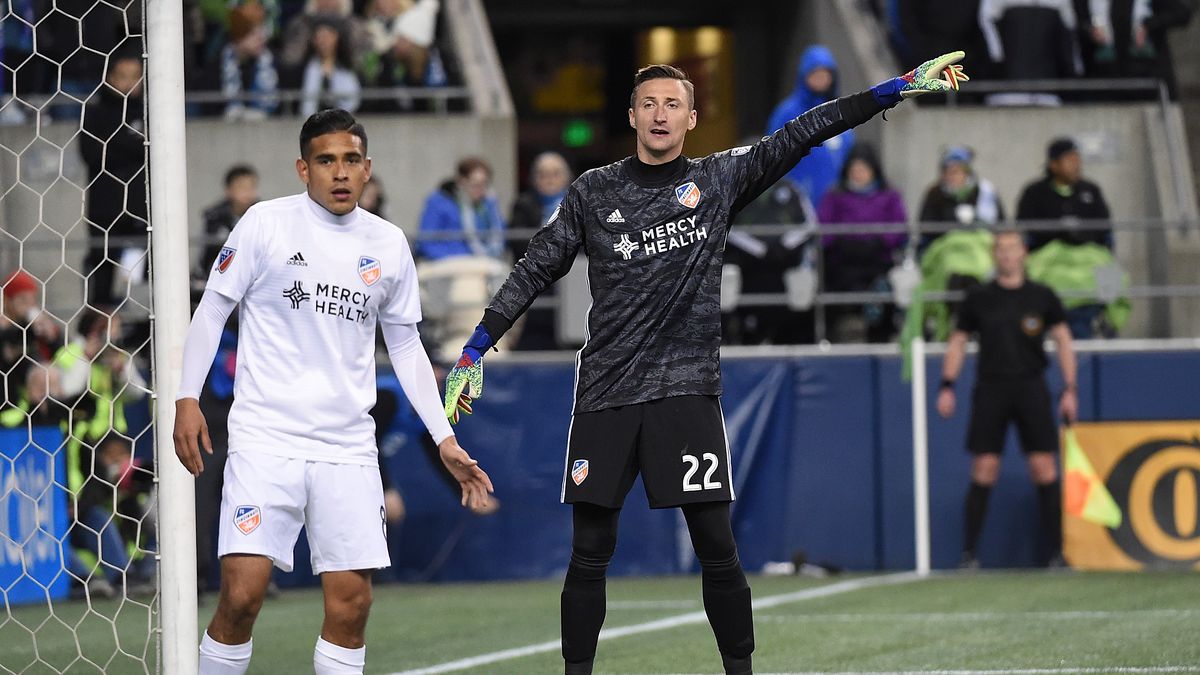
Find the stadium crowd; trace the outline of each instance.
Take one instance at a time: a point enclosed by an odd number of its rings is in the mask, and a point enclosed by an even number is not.
[[[182,0],[185,14],[185,82],[188,94],[211,94],[189,102],[188,113],[194,116],[222,115],[229,120],[250,120],[276,114],[307,114],[327,106],[367,112],[398,112],[420,108],[422,103],[400,89],[394,95],[364,97],[361,90],[442,86],[451,82],[453,65],[438,37],[439,0]],[[131,51],[140,55],[141,3],[130,0],[99,4],[86,0],[10,0],[6,12],[14,16],[0,27],[0,62],[4,67],[0,124],[26,124],[48,100],[51,120],[78,120],[82,103],[90,100],[105,75],[107,55]]]

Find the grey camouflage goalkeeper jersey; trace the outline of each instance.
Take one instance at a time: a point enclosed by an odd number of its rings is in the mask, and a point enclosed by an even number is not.
[[[721,320],[719,302],[724,248],[732,217],[787,172],[810,148],[850,128],[838,99],[813,108],[754,145],[727,150],[698,159],[681,158],[667,166],[649,167],[632,157],[582,174],[569,188],[558,210],[531,240],[527,250],[487,308],[511,322],[523,312],[538,294],[568,271],[581,247],[587,256],[592,305],[587,316],[587,341],[578,356],[574,412],[588,412],[680,395],[717,395],[721,392],[719,355]],[[666,175],[650,176],[655,170],[666,171]]]

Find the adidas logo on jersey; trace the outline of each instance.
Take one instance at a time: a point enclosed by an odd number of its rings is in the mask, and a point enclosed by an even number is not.
[[[307,263],[301,252],[297,252],[291,257],[287,261],[287,265],[300,266],[307,266]]]
[[[607,221],[609,223],[624,223],[625,221],[620,212],[619,209],[616,209],[608,216]]]

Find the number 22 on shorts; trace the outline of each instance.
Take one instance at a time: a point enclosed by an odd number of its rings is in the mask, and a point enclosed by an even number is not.
[[[719,489],[723,486],[721,482],[711,480],[719,464],[719,458],[713,453],[704,453],[701,458],[708,463],[708,467],[704,474],[703,485],[691,482],[700,467],[701,461],[694,455],[686,454],[682,455],[682,461],[689,466],[684,476],[682,486],[684,492]]]

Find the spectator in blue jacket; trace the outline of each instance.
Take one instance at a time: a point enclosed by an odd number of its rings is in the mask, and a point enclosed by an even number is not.
[[[495,196],[491,194],[492,169],[485,160],[475,157],[468,157],[459,161],[454,179],[445,182],[426,201],[420,220],[417,251],[419,256],[427,260],[435,260],[458,255],[488,256],[498,258],[504,254],[504,222]],[[448,238],[446,233],[460,233],[459,238]],[[423,238],[432,234],[434,238]]]
[[[787,122],[814,107],[838,97],[837,63],[829,49],[821,45],[812,45],[803,53],[798,70],[795,88],[790,95],[778,104],[770,116],[767,129],[768,134],[775,132]],[[848,130],[812,149],[787,175],[805,191],[812,203],[817,204],[828,190],[837,184],[846,157],[855,143],[853,130]]]

